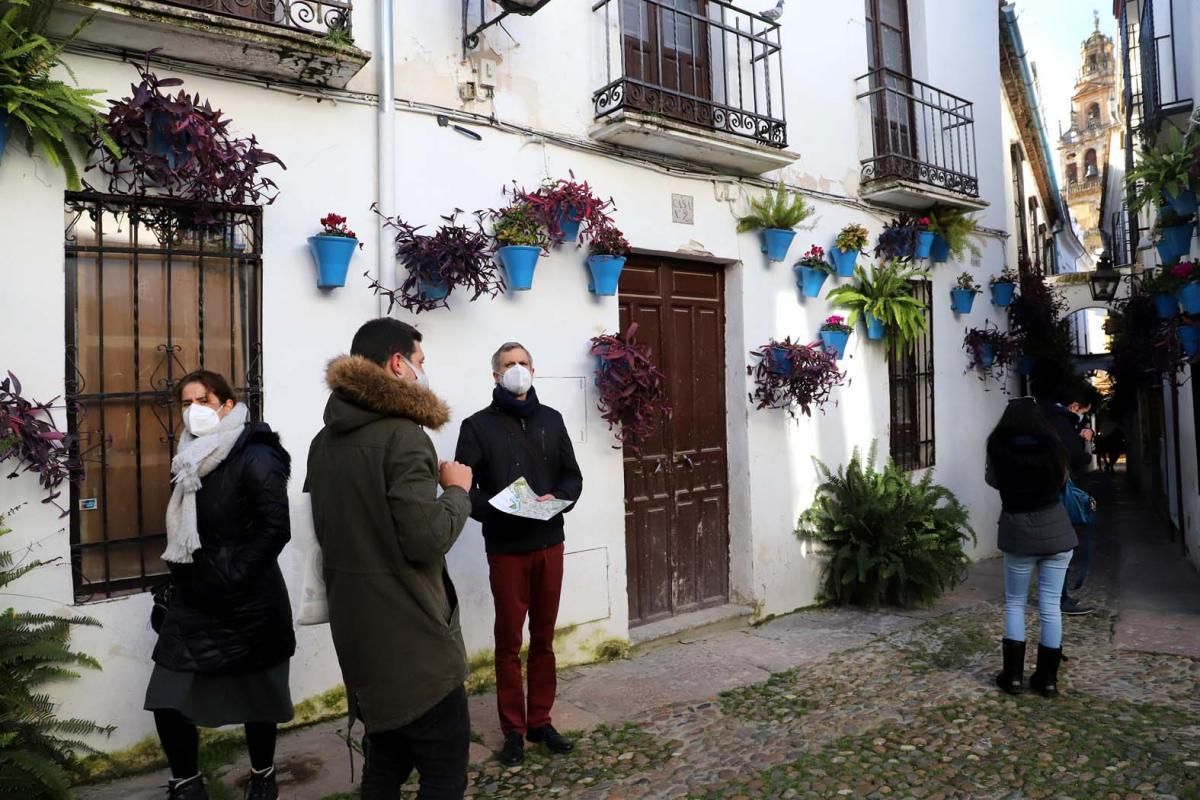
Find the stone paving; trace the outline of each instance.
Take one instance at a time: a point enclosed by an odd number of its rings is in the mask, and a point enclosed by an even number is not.
[[[1191,614],[1189,603],[1200,607],[1200,578],[1187,567],[1166,606],[1138,599],[1120,555],[1121,539],[1136,535],[1145,540],[1140,565],[1154,575],[1179,567],[1157,527],[1125,500],[1113,504],[1108,525],[1098,541],[1094,573],[1081,599],[1099,607],[1097,614],[1067,620],[1060,698],[1052,701],[1030,694],[1010,698],[993,688],[1002,628],[999,560],[976,563],[967,582],[927,611],[813,610],[790,615],[762,626],[681,640],[627,660],[563,672],[557,719],[563,729],[578,729],[576,753],[558,758],[532,747],[525,766],[507,769],[486,757],[498,744],[492,695],[472,699],[472,715],[481,739],[473,748],[470,798],[578,798],[582,800],[808,798],[997,798],[1102,798],[1106,800],[1200,798],[1200,614]],[[303,800],[350,800],[349,765],[339,723],[330,723],[281,739],[281,759],[288,765],[281,797]],[[162,798],[151,777],[80,791],[82,800]],[[1127,605],[1157,632],[1143,641],[1122,617]],[[1034,642],[1038,626],[1031,607],[1028,632]],[[240,763],[228,771],[230,781],[245,770]]]

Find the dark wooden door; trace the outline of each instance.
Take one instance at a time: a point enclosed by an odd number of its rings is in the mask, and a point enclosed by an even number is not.
[[[625,76],[636,83],[627,89],[626,103],[633,107],[689,122],[706,125],[710,123],[711,78],[709,28],[706,21],[704,0],[623,0],[622,19],[625,66]]]
[[[635,256],[628,261],[620,280],[620,317],[623,331],[632,322],[639,323],[638,340],[649,345],[665,374],[673,414],[638,454],[627,448],[624,457],[627,561],[630,625],[638,625],[729,601],[729,553],[726,436],[723,271],[718,267],[687,262]]]
[[[910,79],[912,74],[909,37],[907,0],[865,0],[868,43],[868,65],[870,71],[886,69],[894,72],[882,74],[882,86],[872,86],[880,90],[874,97],[875,106],[872,110],[877,155],[890,154],[916,159],[917,152],[914,102],[912,98],[915,87]]]

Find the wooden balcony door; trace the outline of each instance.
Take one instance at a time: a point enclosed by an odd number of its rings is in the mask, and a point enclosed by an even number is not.
[[[635,83],[627,87],[627,106],[704,126],[711,126],[712,70],[710,51],[710,26],[705,22],[707,7],[705,0],[622,0],[621,14],[626,78]]]
[[[883,73],[881,85],[871,87],[881,90],[874,96],[872,112],[877,156],[898,155],[917,160],[915,112],[912,96],[914,87],[909,77],[912,73],[911,66],[907,0],[866,0],[866,27],[868,38],[868,65],[871,72],[881,69],[891,70],[898,74]]]

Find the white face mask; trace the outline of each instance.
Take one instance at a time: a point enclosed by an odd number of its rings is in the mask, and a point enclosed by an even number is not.
[[[207,406],[198,403],[194,403],[185,410],[183,417],[186,430],[194,437],[201,437],[216,432],[219,427],[221,421],[217,411]]]
[[[428,389],[430,388],[428,377],[422,368],[417,367],[414,363],[405,358],[401,357],[413,373],[415,377],[414,382],[423,388]]]
[[[532,386],[533,378],[531,371],[521,364],[514,364],[501,375],[501,386],[512,394],[518,396],[526,394]]]

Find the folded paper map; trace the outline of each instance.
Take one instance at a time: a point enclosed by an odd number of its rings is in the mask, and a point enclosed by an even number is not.
[[[549,520],[572,505],[571,501],[553,499],[544,501],[538,500],[538,496],[522,476],[489,500],[490,505],[503,512],[514,516],[543,521]]]

